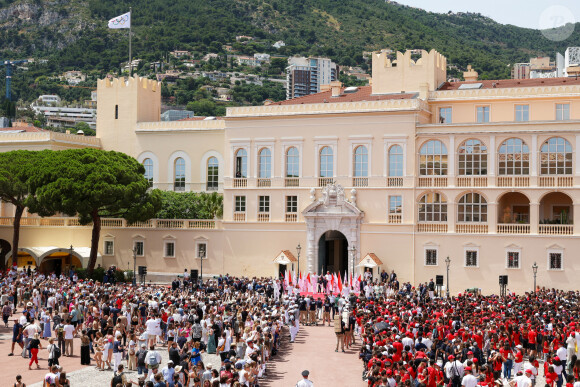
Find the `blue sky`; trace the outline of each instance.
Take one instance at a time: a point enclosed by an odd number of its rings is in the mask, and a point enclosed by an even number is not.
[[[580,21],[580,0],[558,0],[554,1],[546,0],[428,0],[394,0],[398,3],[424,9],[431,12],[446,13],[450,10],[454,12],[478,12],[493,19],[502,24],[511,24],[522,27],[538,29],[541,27],[562,25],[572,17],[576,22]]]

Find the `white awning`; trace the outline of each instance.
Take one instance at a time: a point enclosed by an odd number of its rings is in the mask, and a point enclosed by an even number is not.
[[[42,247],[20,247],[18,252],[25,252],[35,259],[37,266],[39,266],[45,258],[49,257],[55,253],[64,253],[71,254],[80,260],[83,268],[87,268],[90,258],[90,247],[73,247],[72,252],[71,252],[70,248],[53,246],[44,246]],[[102,256],[98,251],[96,264],[102,264]],[[12,254],[7,254],[6,259],[10,258]]]

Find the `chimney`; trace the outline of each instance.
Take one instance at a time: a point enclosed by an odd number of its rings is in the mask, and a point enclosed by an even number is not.
[[[478,72],[474,70],[473,70],[471,65],[468,65],[467,70],[467,71],[463,73],[464,80],[467,82],[474,82],[478,80]]]
[[[331,93],[332,93],[331,96],[334,97],[339,97],[341,94],[341,89],[343,85],[342,82],[338,81],[334,81],[330,83]]]

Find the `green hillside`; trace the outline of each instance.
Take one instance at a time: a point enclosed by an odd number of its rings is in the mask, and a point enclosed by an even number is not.
[[[436,49],[448,57],[450,63],[462,68],[471,63],[484,78],[504,78],[509,76],[509,65],[539,55],[551,56],[580,40],[580,28],[566,41],[556,43],[544,38],[540,31],[499,24],[478,14],[437,14],[379,0],[134,0],[0,0],[0,58],[42,57],[51,59],[49,66],[52,72],[72,69],[97,70],[98,74],[118,71],[120,63],[127,60],[127,30],[110,30],[106,28],[107,20],[128,11],[133,6],[134,57],[150,61],[166,58],[169,51],[176,49],[192,50],[200,55],[209,52],[223,53],[221,45],[231,43],[242,53],[266,52],[284,55],[307,54],[331,57],[341,65],[363,64],[362,52],[386,48],[401,50],[415,48]],[[247,44],[234,43],[237,35],[251,35],[258,40]],[[272,48],[271,43],[282,39],[287,45],[279,50]],[[21,85],[15,78],[15,92],[28,85]]]

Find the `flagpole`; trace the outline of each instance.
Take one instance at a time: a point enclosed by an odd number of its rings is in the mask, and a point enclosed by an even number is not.
[[[132,19],[132,9],[130,6],[130,10],[129,14],[130,18],[129,17],[130,22],[129,35],[129,62],[130,78],[132,75]]]

